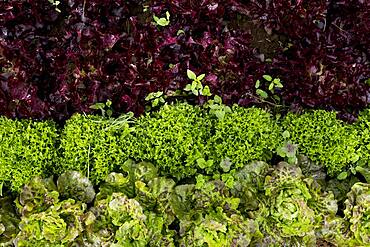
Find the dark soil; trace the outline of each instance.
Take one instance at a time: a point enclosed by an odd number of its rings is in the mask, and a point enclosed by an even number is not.
[[[285,43],[287,43],[287,39],[285,36],[279,35],[269,30],[266,31],[265,29],[261,27],[256,23],[250,20],[245,16],[239,15],[235,22],[231,23],[230,26],[237,27],[243,29],[249,30],[252,37],[251,46],[257,49],[260,54],[264,56],[264,59],[268,58],[272,58],[277,50],[282,49],[286,46]]]

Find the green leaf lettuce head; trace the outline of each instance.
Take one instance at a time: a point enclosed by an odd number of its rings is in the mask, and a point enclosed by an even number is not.
[[[122,141],[123,145],[127,148],[131,158],[138,160],[145,160],[153,163],[160,170],[162,175],[172,176],[178,179],[189,177],[195,174],[198,169],[196,161],[200,158],[204,158],[209,153],[208,148],[204,140],[208,140],[211,133],[211,122],[203,109],[198,106],[193,106],[183,103],[181,104],[167,105],[163,107],[157,112],[153,112],[139,118],[134,132]]]
[[[152,163],[146,162],[136,162],[130,159],[119,166],[124,173],[125,174],[112,172],[106,177],[105,182],[100,185],[100,191],[97,195],[97,200],[104,198],[113,193],[117,193],[119,192],[124,194],[131,198],[135,197],[136,193],[136,183],[139,181],[146,184],[151,181],[158,176],[157,169]]]
[[[167,228],[163,219],[163,215],[158,215],[148,212],[146,213],[144,209],[137,200],[128,198],[127,196],[121,193],[114,193],[106,198],[101,200],[95,201],[95,206],[91,209],[92,215],[86,233],[88,239],[103,243],[109,241],[114,244],[110,246],[165,246],[164,243],[169,244],[172,242],[171,232],[167,232]],[[159,243],[163,243],[162,245],[156,245]]]
[[[229,158],[232,163],[232,168],[239,168],[254,160],[266,161],[271,159],[272,154],[281,143],[281,132],[280,128],[268,112],[257,108],[243,108],[236,105],[232,107],[232,112],[226,113],[222,120],[217,121],[214,123],[215,133],[209,140],[208,146],[213,148],[210,159],[214,160],[214,164],[219,164],[224,159]]]
[[[146,185],[143,181],[138,181],[135,183],[136,191],[136,195],[135,199],[140,202],[141,205],[145,207],[145,209],[155,212],[163,213],[163,220],[165,220],[166,224],[170,224],[175,220],[175,216],[170,206],[169,201],[173,192],[175,186],[175,182],[171,179],[163,177],[159,177],[149,181]]]
[[[58,132],[54,123],[50,121],[13,120],[4,117],[0,117],[0,183],[4,183],[14,191],[19,192],[22,186],[35,176],[43,176],[52,172],[54,166],[57,161],[56,142],[58,136]]]
[[[263,243],[273,245],[285,244],[289,243],[292,246],[313,246],[316,242],[316,236],[315,231],[319,230],[323,220],[323,214],[329,214],[336,215],[337,207],[333,194],[320,194],[321,190],[311,179],[303,177],[301,170],[297,167],[281,161],[270,176],[266,176],[265,185],[265,194],[266,198],[261,203],[261,208],[257,217],[258,221],[261,226],[261,230],[264,235]]]
[[[342,121],[336,118],[336,113],[322,110],[315,110],[299,115],[291,113],[288,114],[283,121],[283,129],[290,132],[290,140],[294,143],[298,144],[298,153],[305,155],[317,164],[322,164],[327,168],[328,175],[335,176],[342,172],[344,168],[353,162],[358,155],[357,147],[359,143],[358,132],[353,126],[346,124]]]
[[[116,247],[127,246],[131,246],[144,247],[148,246],[173,247],[175,246],[174,241],[173,233],[170,232],[166,233],[164,226],[163,218],[153,213],[149,213],[145,221],[135,220],[127,221],[121,225],[116,233],[116,237],[117,243],[112,245]]]
[[[57,183],[58,190],[61,196],[65,198],[72,198],[81,201],[85,203],[90,203],[94,200],[95,196],[95,191],[92,184],[89,179],[81,175],[81,173],[76,171],[67,171],[59,176]]]
[[[136,163],[129,159],[122,167],[124,174],[118,173],[112,173],[108,175],[105,182],[101,185],[100,190],[95,199],[94,206],[89,210],[86,222],[87,225],[85,233],[81,241],[87,246],[92,246],[93,243],[100,243],[96,246],[173,246],[174,239],[173,232],[168,230],[168,225],[175,219],[169,205],[169,198],[175,183],[173,180],[162,177],[157,177],[157,170],[151,163],[145,162]]]
[[[232,187],[231,192],[234,197],[240,198],[241,210],[243,212],[245,212],[258,209],[259,205],[259,198],[262,193],[263,195],[263,190],[265,179],[270,167],[267,163],[260,161],[254,161],[237,170],[230,171],[234,179],[234,183]]]
[[[345,201],[345,208],[344,212],[345,218],[349,223],[349,227],[346,233],[345,233],[348,240],[347,242],[348,246],[370,246],[370,184],[362,183],[359,182],[353,185],[350,192],[347,195],[348,199]]]
[[[35,213],[41,212],[46,210],[50,207],[59,202],[59,194],[56,186],[53,181],[52,177],[43,179],[39,177],[34,177],[28,184],[24,185],[18,197],[15,202],[19,213],[23,216],[26,216],[30,214]]]
[[[20,220],[13,207],[11,198],[6,197],[4,198],[0,198],[0,246],[12,246],[12,241],[15,237],[19,231],[18,226]]]
[[[14,241],[18,247],[27,246],[51,246],[65,246],[70,243],[71,243],[80,235],[83,230],[83,224],[81,220],[86,209],[86,205],[80,202],[76,202],[72,198],[64,201],[57,203],[46,210],[42,212],[34,213],[27,216],[23,217],[19,225],[20,231]]]
[[[214,210],[205,210],[204,213],[200,213],[197,217],[190,220],[180,220],[180,235],[179,246],[183,247],[192,246],[196,247],[199,246],[220,247],[229,246],[249,246],[253,238],[258,231],[258,227],[255,221],[245,218],[239,214],[231,214],[230,216],[224,212],[221,207],[218,207]]]
[[[247,246],[253,241],[261,237],[256,221],[245,217],[238,211],[240,199],[232,196],[225,182],[219,179],[213,179],[209,176],[199,175],[196,178],[196,184],[189,184],[179,185],[175,187],[171,200],[171,206],[180,223],[179,236],[180,234],[179,246]]]
[[[124,115],[116,119],[109,119],[97,116],[85,116],[80,114],[76,114],[67,121],[62,133],[60,148],[62,155],[57,171],[54,171],[58,174],[71,170],[75,170],[80,172],[87,177],[94,183],[98,183],[104,180],[109,173],[116,169],[120,165],[122,161],[127,160],[128,154],[124,148],[125,145],[120,143],[120,139],[128,135],[133,130],[130,126],[131,122],[131,118],[129,114]]]

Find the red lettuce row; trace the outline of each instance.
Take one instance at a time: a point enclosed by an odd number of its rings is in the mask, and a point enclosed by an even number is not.
[[[185,70],[189,68],[197,74],[206,73],[204,83],[210,86],[213,92],[222,96],[224,102],[245,105],[256,103],[255,81],[267,73],[282,80],[284,87],[279,93],[286,105],[296,109],[302,107],[319,107],[341,110],[345,117],[369,104],[369,89],[365,82],[370,77],[369,60],[369,40],[366,35],[370,32],[369,3],[362,0],[325,1],[321,0],[306,0],[292,1],[282,0],[264,1],[260,0],[244,1],[229,0],[225,1],[208,0],[202,1],[143,1],[135,0],[85,1],[81,0],[63,1],[56,7],[48,1],[21,1],[12,0],[0,3],[0,65],[2,69],[0,76],[0,113],[12,117],[53,118],[57,120],[65,119],[75,112],[90,112],[89,105],[111,99],[116,111],[133,111],[138,114],[144,112],[145,96],[150,92],[161,90],[169,93],[188,84]],[[169,25],[161,26],[154,24],[153,15],[163,17],[168,10],[170,14]]]

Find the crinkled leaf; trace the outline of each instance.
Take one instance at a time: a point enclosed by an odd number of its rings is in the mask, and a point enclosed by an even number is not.
[[[58,190],[61,195],[66,198],[72,198],[81,201],[85,203],[90,203],[94,200],[95,196],[95,191],[92,184],[89,179],[81,175],[81,173],[76,171],[67,171],[59,176],[57,183]]]

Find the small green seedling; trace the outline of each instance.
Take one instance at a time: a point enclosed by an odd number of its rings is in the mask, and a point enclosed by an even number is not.
[[[170,21],[170,14],[167,10],[166,15],[166,17],[162,17],[160,18],[154,15],[153,14],[153,18],[155,22],[158,25],[156,26],[160,26],[164,27],[169,25]]]
[[[225,105],[222,103],[222,99],[220,96],[216,95],[215,95],[213,100],[209,100],[204,106],[205,108],[209,108],[210,109],[209,112],[210,115],[214,115],[220,120],[222,120],[224,117],[226,113],[230,113],[231,112],[231,108],[230,107]]]
[[[191,84],[187,84],[184,90],[187,91],[191,91],[194,95],[198,96],[200,95],[207,96],[211,96],[210,88],[207,86],[203,87],[203,86],[201,82],[204,79],[205,75],[206,74],[202,74],[198,76],[192,71],[188,69],[187,72],[187,74],[188,78],[192,80],[192,82]]]
[[[267,99],[269,96],[268,92],[260,88],[263,85],[268,85],[268,87],[267,87],[271,94],[274,94],[276,88],[283,88],[283,84],[282,84],[280,79],[278,78],[273,78],[269,75],[263,75],[263,79],[264,79],[261,83],[261,80],[257,80],[255,84],[256,92],[262,99]],[[278,96],[274,95],[274,99],[278,100],[279,102],[280,98]]]
[[[367,183],[370,183],[370,172],[368,168],[363,166],[364,165],[359,164],[357,165],[351,166],[348,171],[344,171],[340,173],[337,177],[338,180],[343,180],[350,176],[351,174],[355,175],[358,173],[359,173],[363,176]]]
[[[107,115],[109,117],[111,117],[113,112],[111,108],[112,104],[112,101],[108,100],[107,101],[106,103],[99,103],[99,102],[94,104],[90,106],[90,109],[100,110],[103,117],[105,117]]]
[[[152,108],[153,107],[155,107],[161,105],[166,102],[165,101],[164,96],[162,91],[157,91],[159,92],[153,92],[148,95],[145,99],[147,101],[151,101]]]
[[[366,84],[370,86],[370,78],[368,78],[365,82]]]
[[[290,136],[290,134],[288,131],[284,131],[282,135],[283,135],[284,141],[285,139],[283,146],[280,147],[276,150],[278,155],[283,158],[286,158],[288,163],[291,164],[296,164],[298,160],[297,157],[297,155],[298,145],[294,144],[289,140]]]
[[[54,7],[55,5],[55,9],[57,12],[61,12],[61,11],[58,7],[58,6],[60,3],[60,1],[50,0],[48,0],[50,4],[51,3]]]

